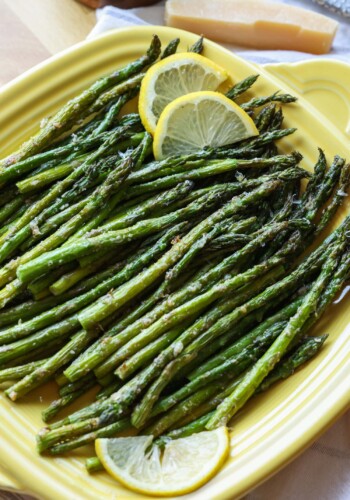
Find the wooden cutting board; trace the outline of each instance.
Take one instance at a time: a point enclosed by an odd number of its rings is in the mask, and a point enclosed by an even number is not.
[[[0,20],[1,24],[0,35],[0,85],[8,82],[20,74],[52,55],[63,50],[84,39],[95,24],[95,12],[74,0],[0,0]]]

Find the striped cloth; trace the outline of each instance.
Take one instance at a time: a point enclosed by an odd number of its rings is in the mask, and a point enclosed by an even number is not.
[[[120,9],[108,6],[97,10],[97,21],[96,25],[87,38],[93,38],[105,31],[112,29],[136,25],[145,25],[149,24],[160,25],[164,24],[164,1],[154,6],[125,10]],[[324,8],[311,2],[311,0],[278,0],[282,3],[288,3],[296,6],[309,8],[317,12],[331,16],[339,22],[339,26],[334,41],[331,52],[321,57],[340,60],[350,63],[350,18],[341,16],[330,12]],[[318,56],[295,51],[277,50],[255,50],[247,49],[225,45],[229,49],[235,50],[235,53],[252,62],[263,64],[279,62],[295,62],[307,59],[320,57]],[[346,1],[350,6],[350,0]]]

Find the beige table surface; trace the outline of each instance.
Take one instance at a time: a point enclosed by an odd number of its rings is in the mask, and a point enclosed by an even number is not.
[[[95,12],[73,0],[0,0],[0,62],[1,66],[0,77],[0,85],[6,83],[43,60],[84,39],[95,24]]]
[[[36,64],[86,38],[95,23],[95,13],[74,0],[0,0],[0,87]],[[333,489],[327,489],[328,483],[333,483],[342,478],[330,477],[327,481],[327,462],[331,466],[334,460],[346,461],[350,467],[349,442],[350,413],[349,412],[327,432],[321,442],[317,442],[305,453],[282,471],[247,496],[245,500],[316,500],[311,491],[312,483],[310,475],[316,480],[315,474],[319,474],[317,482],[324,483],[324,494],[318,495],[317,500],[337,500],[345,497],[332,494]],[[309,471],[305,471],[305,485],[302,496],[292,496],[288,493],[284,494],[282,485],[286,485],[298,471],[299,467],[304,467],[316,455],[327,457],[325,464],[318,462],[317,469],[310,467]],[[0,491],[0,500],[10,500],[29,498]],[[328,446],[329,441],[335,446]],[[70,500],[68,499],[51,499],[55,500]]]

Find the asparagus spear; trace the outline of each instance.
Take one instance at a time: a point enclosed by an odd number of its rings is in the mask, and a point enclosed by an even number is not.
[[[174,427],[182,419],[187,415],[191,415],[199,406],[207,401],[211,397],[215,396],[215,394],[222,392],[224,388],[222,383],[218,382],[214,382],[207,387],[199,390],[184,400],[163,416],[152,425],[152,424],[142,432],[146,434],[151,434],[157,437],[161,435],[170,428]],[[233,386],[236,386],[235,381]],[[204,422],[207,423],[208,419]]]
[[[94,307],[95,313],[89,323],[95,323],[100,309],[103,317],[108,310],[107,316],[119,308],[118,302],[120,298],[121,305],[148,286],[181,257],[205,229],[209,225],[241,210],[247,205],[257,202],[261,197],[265,197],[279,185],[279,181],[273,181],[249,193],[238,197],[206,219],[191,231],[156,263],[144,272],[136,279],[130,281],[125,288],[121,287],[110,295],[110,303],[106,304],[103,300]],[[120,241],[128,241],[133,234],[129,229],[120,231],[124,239],[118,239],[118,234],[112,233],[112,237],[105,235],[77,241],[73,244],[50,252],[18,268],[18,275],[21,280],[31,280],[36,276],[55,266],[56,262],[61,265],[72,260],[82,254],[87,254],[94,250],[101,248],[101,243],[106,244],[112,247]],[[85,317],[90,318],[90,307],[80,319],[85,328]]]
[[[74,358],[91,343],[91,341],[97,334],[82,330],[74,334],[70,341],[54,355],[49,358],[44,364],[27,375],[4,392],[12,401],[15,401],[49,379],[62,367],[68,363]]]
[[[182,199],[195,187],[191,181],[186,181],[179,184],[173,188],[152,196],[144,201],[144,202],[128,210],[123,214],[113,220],[102,225],[101,228],[93,233],[95,235],[102,232],[120,229],[130,226],[139,220],[160,208],[164,208],[172,204],[176,200]]]
[[[339,184],[337,191],[326,208],[324,208],[320,215],[320,218],[316,230],[316,235],[320,234],[327,226],[334,216],[339,208],[342,206],[345,201],[348,194],[350,183],[350,164],[348,164],[343,167],[340,177]]]
[[[135,371],[140,368],[144,367],[148,362],[153,360],[155,356],[159,354],[163,350],[167,347],[177,338],[178,338],[183,331],[189,324],[191,320],[186,321],[188,322],[183,322],[181,326],[172,328],[167,331],[162,335],[157,338],[142,348],[131,358],[131,363],[126,366],[122,365],[121,369],[117,374],[122,373],[122,379],[126,379]],[[129,367],[132,366],[132,369]],[[128,372],[127,367],[129,370]]]
[[[135,331],[142,331],[142,326],[150,324],[151,314],[146,318],[140,318],[136,325],[131,325],[122,333],[115,337],[110,337],[104,338],[103,352],[97,350],[90,355],[91,360],[84,360],[84,364],[85,368],[93,366],[100,362],[102,357],[105,358],[107,353],[114,352],[105,362],[95,368],[96,376],[101,377],[119,365],[124,358],[129,356],[129,350],[133,343],[128,345],[125,343],[136,335]],[[263,277],[257,282],[243,288],[236,298],[223,305],[217,312],[219,316],[239,303],[244,302],[247,298],[257,293],[274,280],[281,270],[277,269]],[[139,354],[135,353],[131,358],[120,366],[120,375],[125,369],[125,373],[133,371],[133,364],[138,362]],[[165,307],[171,306],[170,310],[174,308],[173,298],[172,296],[157,308],[156,317],[161,316],[160,312],[164,312]],[[186,296],[194,291],[191,286],[182,290],[181,289],[179,294],[173,297],[181,303]],[[207,323],[203,322],[203,326],[209,326],[213,320],[210,314],[210,322]],[[124,348],[117,350],[115,349],[126,344]],[[172,347],[170,354],[174,352]],[[216,317],[216,310],[213,316]],[[248,292],[244,289],[248,287]]]
[[[281,262],[275,262],[271,260],[271,264],[263,263],[252,268],[252,269],[228,279],[215,285],[206,292],[192,299],[175,309],[170,313],[160,319],[131,340],[123,347],[119,351],[119,359],[122,360],[137,352],[137,350],[156,338],[160,334],[185,320],[189,317],[196,317],[202,311],[215,301],[224,296],[229,296],[233,291],[242,286],[253,281],[256,276],[261,276]],[[181,342],[182,349],[187,345],[184,339],[188,337],[191,338],[187,333],[185,338],[180,337],[176,342]],[[123,377],[123,368],[117,370],[118,376]],[[177,350],[175,345],[171,347],[176,354]]]
[[[0,205],[1,207],[9,202],[18,194],[18,189],[17,191],[16,186],[9,186],[7,190],[2,190],[0,194]]]
[[[197,189],[199,194],[206,191],[208,194],[213,193],[216,189],[218,194],[226,192],[227,196],[240,194],[246,190],[253,189],[268,181],[273,179],[290,180],[294,180],[308,177],[308,173],[304,170],[297,167],[291,167],[284,170],[280,170],[270,174],[261,175],[256,178],[243,179],[240,177],[238,182],[227,182],[215,184],[209,188]],[[181,182],[188,177],[187,173],[181,173],[151,181],[144,184],[131,186],[128,190],[128,197],[131,198],[140,195],[141,192],[151,192],[158,189],[158,188],[163,182],[167,185],[165,187],[176,185],[177,179]],[[198,170],[201,176],[200,168]],[[176,204],[174,204],[174,208],[176,208]]]
[[[76,267],[73,263],[69,263],[64,266],[59,267],[50,274],[36,280],[28,285],[28,289],[32,293],[34,297],[41,293],[41,292],[45,290],[53,283],[65,273],[70,271]]]
[[[256,157],[267,158],[271,158],[278,156],[277,151],[270,154],[266,154],[267,148],[274,145],[274,141],[278,140],[294,133],[296,129],[294,128],[285,128],[287,129],[275,130],[271,130],[269,129],[252,138],[243,141],[233,148],[224,147],[218,148],[215,152],[215,158],[247,158],[247,159]],[[276,171],[278,164],[271,167],[270,172]],[[300,161],[296,155],[295,159]]]
[[[87,124],[82,126],[80,130],[76,130],[67,138],[52,145],[51,149],[48,149],[41,153],[36,154],[7,168],[5,176],[8,181],[12,177],[16,178],[20,176],[28,170],[32,170],[32,175],[43,173],[59,165],[63,158],[67,160],[72,160],[80,154],[86,152],[99,146],[106,137],[102,134],[93,138],[91,134],[102,121],[98,119],[94,119]],[[136,113],[124,116],[116,126],[131,125],[136,125],[140,126],[140,120]],[[84,121],[80,118],[80,122]]]
[[[110,214],[114,209],[120,202],[121,198],[125,198],[125,192],[122,192],[118,197],[118,192],[114,195],[106,206],[86,224],[72,235],[70,239],[67,240],[66,244],[67,244],[74,239],[78,238],[89,232],[100,225]],[[134,168],[137,169],[143,162],[146,156],[149,154],[152,142],[152,138],[149,133],[145,133],[143,138],[138,148],[132,153],[135,164]]]
[[[322,184],[318,190],[313,196],[308,198],[305,205],[306,211],[306,216],[309,220],[313,220],[317,213],[320,206],[322,206],[329,197],[330,196],[335,185],[338,181],[345,163],[345,159],[338,157],[340,156],[335,156],[332,164],[324,178],[324,180]]]
[[[97,418],[88,423],[84,422],[79,425],[62,427],[48,432],[48,428],[45,428],[39,431],[37,438],[37,450],[41,453],[47,450],[52,454],[59,454],[91,442],[98,438],[115,436],[119,432],[123,431],[130,428],[130,422],[129,418],[122,418],[110,425],[106,425],[102,428],[98,428]],[[69,438],[78,438],[76,439],[71,439],[66,443],[64,442],[66,434],[68,434]]]
[[[99,270],[111,261],[111,257],[110,254],[105,254],[107,255],[102,256],[95,260],[95,262],[84,267],[75,266],[71,272],[66,273],[62,276],[60,276],[58,280],[53,282],[50,287],[50,291],[53,295],[57,296],[61,295],[68,290],[85,278]],[[30,286],[28,284],[28,289]]]
[[[336,156],[329,170],[323,181],[313,196],[302,199],[300,204],[297,205],[297,208],[294,212],[294,217],[305,217],[311,221],[314,220],[316,215],[320,208],[327,200],[338,181],[344,162],[344,160]],[[317,230],[311,232],[304,239],[300,249],[301,250],[305,249],[330,220],[337,208],[339,201],[339,199],[335,204],[331,203],[330,209],[325,211],[325,216],[319,225]],[[285,235],[282,233],[265,255],[267,256],[275,252],[277,248],[280,248],[284,241]],[[344,182],[343,186],[347,190],[347,174],[345,174],[343,178]],[[297,233],[290,238],[300,238],[300,234]],[[321,155],[317,163],[323,162]]]
[[[7,221],[11,216],[11,215],[19,209],[25,202],[24,198],[20,195],[14,198],[14,199],[10,201],[0,209],[0,224]]]
[[[276,324],[285,321],[290,318],[292,314],[294,314],[301,303],[302,298],[296,298],[292,303],[287,305],[273,315],[268,317],[260,324],[231,346],[212,357],[205,363],[198,366],[194,371],[190,372],[187,376],[189,380],[193,380],[211,370],[211,369],[221,365],[228,358],[232,355],[240,351],[242,347],[248,346],[250,342],[259,337],[267,330]],[[230,336],[231,340],[233,337],[231,334]]]
[[[91,87],[75,98],[70,101],[54,115],[36,135],[23,144],[17,152],[2,160],[0,167],[2,171],[14,164],[36,153],[41,150],[51,141],[56,138],[72,126],[74,122],[79,116],[85,110],[105,91],[113,85],[122,81],[146,67],[156,60],[160,53],[160,42],[158,37],[154,35],[150,46],[146,54],[123,68],[114,72],[108,76],[102,78],[91,85]]]
[[[252,236],[244,234],[224,234],[210,241],[208,247],[204,250],[208,252],[210,251],[227,250],[229,251],[233,249],[234,250],[243,246],[252,240]]]
[[[322,315],[330,304],[334,301],[337,295],[342,288],[345,283],[346,282],[350,267],[350,256],[348,252],[345,252],[341,259],[340,263],[324,292],[317,306],[316,312],[308,319],[304,326],[302,334],[305,334],[317,321]]]
[[[0,347],[0,365],[15,360],[20,363],[24,356],[31,352],[37,353],[40,349],[45,347],[45,345],[49,346],[52,341],[59,337],[61,342],[65,341],[69,335],[74,334],[78,329],[74,321],[73,322],[71,317],[63,320],[33,334],[10,344],[5,344]]]
[[[313,196],[317,193],[319,187],[323,182],[327,167],[327,163],[325,155],[322,149],[318,147],[319,155],[317,162],[314,167],[314,172],[308,183],[306,188],[302,197],[302,202],[304,203]]]
[[[196,161],[176,161],[173,167],[170,161],[167,163],[160,162],[134,172],[130,176],[129,180],[130,184],[139,184],[156,179],[160,183],[165,182],[160,177],[169,177],[177,175],[187,175],[194,179],[204,177],[203,174],[210,175],[214,175],[237,169],[266,168],[276,164],[283,168],[296,165],[300,160],[300,156],[295,154],[287,155],[278,155],[270,159],[264,159],[256,158],[245,160],[237,160],[233,157],[232,160],[226,150],[224,154],[227,159],[200,159]],[[268,136],[265,136],[265,140],[268,140]],[[278,134],[274,133],[274,137]],[[197,175],[194,173],[197,171]]]
[[[186,378],[192,377],[192,372],[200,368],[204,363],[223,349],[230,345],[233,342],[249,332],[261,322],[265,315],[265,314],[270,308],[266,306],[250,314],[241,320],[236,326],[234,330],[230,330],[226,333],[212,341],[205,349],[200,351],[196,357],[178,374],[174,378],[174,383],[182,381]]]
[[[256,153],[257,149],[294,132],[294,128],[279,130],[268,130],[262,133],[258,136],[254,138],[241,141],[236,147],[225,146],[214,150],[209,148],[190,155],[171,157],[161,161],[154,161],[142,167],[139,172],[135,172],[131,178],[134,183],[154,179],[158,177],[176,173],[182,173],[192,168],[205,165],[202,160],[209,160],[210,158],[223,159],[231,158],[236,159],[247,157],[255,160],[258,156]],[[295,163],[299,163],[301,156],[294,154]],[[279,156],[277,155],[276,161],[279,162]]]
[[[215,227],[203,235],[180,260],[177,264],[167,272],[163,284],[164,288],[164,292],[171,289],[171,285],[190,264],[200,251],[213,241],[211,240],[217,241],[218,238],[214,239],[218,234],[226,231],[228,227],[232,226],[229,220],[226,224],[213,226]],[[251,226],[252,222],[252,218],[248,218],[247,220],[243,220],[240,224],[235,224],[236,227],[240,226],[240,229],[244,229]],[[231,236],[242,237],[245,238],[240,240],[244,243],[251,241],[251,238],[246,235],[239,235],[233,232]]]
[[[40,239],[49,234],[55,231],[56,229],[69,220],[83,209],[86,203],[86,199],[85,198],[68,207],[64,210],[54,216],[49,218],[44,224],[40,226],[39,231],[34,232],[20,247],[21,251],[25,251],[35,244],[40,237]]]
[[[153,410],[151,415],[154,416],[167,410],[174,405],[185,398],[203,388],[208,387],[210,383],[219,379],[220,384],[227,384],[228,381],[236,377],[257,360],[281,332],[286,324],[285,322],[279,322],[265,329],[260,336],[248,334],[234,343],[229,349],[231,350],[225,355],[225,361],[221,364],[215,365],[206,372],[203,372],[197,376],[192,378],[187,384],[171,395],[160,400]]]
[[[261,97],[254,98],[249,101],[242,104],[241,107],[246,111],[259,107],[271,102],[291,103],[296,102],[297,98],[289,94],[280,94],[278,90],[277,92],[269,96]]]
[[[89,152],[80,155],[79,153],[84,143],[80,143],[80,148],[77,153],[73,153],[67,158],[66,158],[64,163],[58,163],[49,169],[41,170],[30,177],[27,177],[17,183],[17,186],[20,192],[24,194],[39,190],[48,185],[65,177],[78,167],[88,158]],[[113,148],[113,153],[118,151],[122,152],[131,147],[137,147],[143,139],[145,134],[144,132],[138,133],[133,133],[130,137],[123,139],[126,135],[125,126],[122,130],[121,139]],[[98,141],[100,142],[107,137],[110,136],[110,133],[105,133],[90,139],[86,140],[86,147]],[[72,144],[72,148],[77,147]]]
[[[214,413],[214,411],[210,411],[212,412],[205,413],[202,416],[192,420],[191,422],[180,427],[172,430],[156,441],[161,444],[169,439],[176,439],[181,437],[185,437],[205,430],[206,429],[206,425],[210,418]]]
[[[0,326],[4,326],[22,321],[28,320],[41,313],[86,292],[95,287],[100,283],[114,275],[125,264],[123,257],[126,257],[125,252],[120,254],[119,254],[121,258],[116,262],[103,271],[89,278],[85,279],[82,283],[75,286],[68,292],[57,297],[53,297],[51,296],[39,301],[30,300],[6,309],[0,312]],[[131,251],[135,251],[136,247],[131,247]]]
[[[269,131],[269,128],[274,117],[276,112],[276,104],[274,103],[270,103],[262,108],[255,118],[255,123],[260,133],[259,135],[263,133],[264,132]]]
[[[39,190],[69,175],[75,168],[79,167],[88,156],[89,153],[77,154],[73,153],[62,163],[60,163],[51,168],[35,174],[30,177],[27,177],[20,181],[16,184],[20,192],[24,194]]]
[[[68,301],[42,313],[38,316],[33,318],[28,321],[18,324],[0,332],[0,340],[2,344],[12,342],[56,322],[61,320],[67,316],[75,313],[95,300],[107,293],[115,287],[127,281],[166,249],[173,237],[185,226],[183,224],[175,226],[169,230],[153,245],[146,249],[142,249],[126,261],[120,271],[113,275],[109,278],[83,294],[72,298]],[[75,327],[79,326],[78,316],[71,316],[70,324]],[[3,346],[2,350],[3,354],[6,350]]]
[[[18,380],[30,373],[35,369],[43,365],[46,361],[46,359],[43,360],[35,361],[27,363],[23,365],[18,365],[13,367],[7,368],[0,370],[0,383],[8,381]]]
[[[180,40],[179,38],[174,38],[176,39],[171,40],[165,48],[160,58],[163,59],[171,55],[176,53]]]
[[[245,336],[225,351],[225,360],[221,364],[211,367],[208,371],[192,379],[189,384],[191,392],[206,385],[208,383],[224,375],[229,377],[238,375],[246,369],[246,367],[256,361],[264,351],[280,333],[286,324],[285,322],[278,322],[267,329],[258,337],[253,338]]]
[[[51,403],[45,410],[43,410],[41,415],[44,422],[48,422],[54,418],[59,412],[71,404],[75,401],[82,396],[95,385],[95,381],[91,381],[86,383],[85,387],[81,388],[74,392],[61,396],[60,398],[53,401]]]
[[[105,470],[104,469],[104,468],[98,457],[88,457],[90,458],[86,459],[85,466],[89,474]]]
[[[135,93],[139,90],[140,84],[143,79],[145,75],[144,71],[134,75],[111,88],[100,95],[90,106],[87,111],[87,115],[102,112],[107,106],[121,95],[124,95],[125,93],[133,95],[134,91]]]
[[[17,296],[18,296],[23,292],[25,291],[26,286],[19,279],[15,279],[12,281],[3,288],[0,292],[0,309],[4,307],[7,303]]]
[[[174,439],[187,436],[205,430],[207,423],[214,414],[213,410],[239,384],[243,377],[243,375],[229,384],[221,393],[211,397],[211,392],[209,389],[207,401],[203,395],[204,404],[197,408],[192,402],[192,412],[185,415],[176,408],[176,412],[167,414],[158,422],[162,422],[162,426],[169,428],[172,421],[176,420],[175,428],[156,441],[160,444],[168,439]],[[319,352],[327,336],[308,338],[287,358],[280,361],[271,373],[258,388],[255,394],[268,389],[276,382],[292,375],[296,369],[303,365]],[[185,424],[181,423],[181,427],[176,427],[180,421],[189,422]],[[189,398],[190,401],[194,402],[194,398]],[[150,427],[149,432],[154,431]]]
[[[133,164],[128,157],[123,163],[120,168],[111,173],[106,180],[91,196],[82,210],[74,217],[68,221],[62,226],[52,235],[25,254],[19,257],[9,265],[12,272],[21,264],[29,261],[42,253],[63,243],[67,238],[73,232],[84,223],[85,219],[90,217],[102,204],[106,202],[113,192],[119,188],[123,183],[133,166]],[[17,285],[17,281],[14,287],[11,283],[0,295],[0,299],[4,305],[9,300],[22,289],[22,285]],[[13,242],[8,246],[13,247]]]
[[[45,435],[53,430],[60,429],[58,428],[68,426],[101,414],[106,406],[105,403],[109,398],[100,400],[94,402],[89,405],[78,410],[66,417],[61,420],[51,424],[45,427],[45,429],[40,431],[40,436]]]
[[[97,136],[108,130],[115,120],[122,108],[131,98],[136,96],[138,88],[136,88],[122,95],[116,99],[116,101],[111,103],[107,112],[104,117],[98,125],[93,131],[91,135],[93,137]]]
[[[30,300],[6,309],[0,312],[0,325],[4,326],[13,324],[33,318],[33,317],[66,301],[75,297],[76,295],[84,292],[91,288],[91,286],[97,285],[99,280],[98,275],[92,278],[92,285],[88,279],[88,285],[85,287],[75,287],[74,289],[67,293],[58,297],[48,297],[40,301]],[[112,275],[120,266],[119,262],[116,269],[113,265]],[[95,282],[97,277],[97,282]]]
[[[61,439],[67,434],[75,433],[81,434],[92,428],[94,429],[101,428],[117,420],[127,412],[130,405],[149,382],[150,378],[154,376],[153,371],[146,368],[138,375],[119,390],[108,399],[92,405],[87,409],[81,411],[59,423],[55,427],[55,429],[62,424],[69,424],[67,428],[62,428],[59,433],[49,433],[49,438],[57,440]],[[100,415],[98,419],[88,417],[93,416]],[[88,419],[84,422],[80,421],[83,417]],[[270,281],[276,278],[271,276]],[[260,284],[260,288],[265,285]]]
[[[222,390],[223,383],[216,382],[188,397],[186,401],[177,406],[146,431],[156,436],[170,428],[185,418],[189,423],[169,432],[163,439],[182,437],[204,429],[206,424],[214,412],[210,411],[234,389],[244,377],[240,377],[229,384],[226,388]],[[258,388],[257,392],[268,389],[275,381],[291,376],[297,368],[306,362],[320,350],[326,336],[306,339],[288,358],[282,360],[273,371],[269,382],[266,386],[262,385]],[[54,444],[50,450],[50,454],[60,454],[84,445],[94,440],[98,437],[112,437],[122,430],[130,427],[130,422],[128,418],[124,419],[94,432],[88,433],[81,437],[70,439],[65,430],[61,434],[66,435],[66,441],[61,444]],[[39,445],[42,450],[50,448],[51,443],[56,441],[57,437],[45,433],[39,440]]]
[[[166,254],[152,267],[140,275],[140,279],[153,279],[161,274],[162,271],[166,271],[171,265],[178,261],[199,237],[210,227],[215,223],[218,223],[227,217],[233,215],[245,207],[255,203],[259,200],[269,195],[272,191],[278,187],[280,181],[272,181],[249,193],[237,197],[205,219],[196,226],[180,241],[174,244],[173,248]],[[102,304],[97,304],[91,312],[88,311],[79,317],[84,326],[88,327],[88,323],[93,323],[99,317],[104,316],[106,311],[110,312],[117,306],[116,302],[114,307],[110,304],[107,308]],[[115,299],[120,296],[121,291],[118,291],[115,296]],[[138,287],[139,283],[134,283]],[[127,289],[130,289],[130,283]]]
[[[12,181],[17,179],[25,173],[34,169],[38,165],[42,165],[34,171],[33,179],[29,178],[28,181],[19,181],[18,187],[21,191],[24,186],[24,192],[31,191],[30,186],[35,179],[36,175],[43,174],[44,179],[47,171],[49,181],[56,179],[52,177],[51,168],[58,175],[64,176],[76,165],[75,161],[69,169],[70,162],[77,160],[79,163],[79,156],[101,143],[102,137],[97,137],[92,140],[81,141],[78,145],[74,143],[69,144],[32,156],[25,160],[20,161],[14,165],[8,167],[4,171],[0,171],[0,180],[4,182]],[[59,163],[62,159],[66,160],[61,167]]]
[[[126,228],[114,231],[108,231],[98,236],[99,230],[94,231],[84,237],[75,239],[63,246],[54,250],[47,252],[40,256],[28,262],[28,253],[22,260],[26,260],[17,270],[17,275],[23,283],[30,282],[50,270],[59,266],[88,255],[95,254],[100,251],[106,252],[109,250],[157,232],[177,222],[205,213],[210,208],[220,203],[220,198],[215,193],[206,197],[202,197],[182,209],[157,218],[146,219]],[[34,250],[38,253],[39,244]]]
[[[230,294],[237,287],[239,287],[250,281],[254,281],[255,276],[261,276],[266,272],[280,264],[284,261],[284,257],[264,262],[255,266],[240,274],[237,274],[227,278],[223,281],[219,281],[203,293],[197,295],[193,298],[188,297],[186,302],[177,306],[171,299],[173,310],[161,317],[146,329],[143,329],[139,335],[134,335],[127,345],[119,350],[120,360],[126,348],[128,358],[132,352],[130,349],[134,350],[133,345],[140,347],[139,340],[143,343],[149,338],[156,336],[166,328],[173,326],[174,322],[181,322],[188,314],[192,315],[205,308],[211,303],[226,294]],[[236,257],[241,256],[247,253],[255,246],[255,248],[263,241],[267,241],[280,231],[281,227],[288,227],[288,222],[270,226],[261,233],[254,243],[246,246]],[[122,376],[123,368],[117,371],[119,376]]]
[[[221,335],[235,324],[240,319],[245,316],[250,312],[274,300],[281,299],[288,290],[292,289],[299,283],[301,278],[305,278],[308,273],[312,272],[312,267],[311,263],[316,260],[316,269],[320,262],[320,250],[316,252],[317,259],[313,254],[305,261],[293,272],[280,281],[270,286],[260,294],[252,298],[246,302],[233,309],[229,314],[220,318],[215,315],[216,323],[204,329],[204,333],[198,337],[198,333],[202,334],[201,322],[208,321],[205,317],[201,319],[178,339],[177,342],[181,341],[185,348],[178,357],[178,351],[171,346],[164,352],[162,357],[165,361],[161,364],[157,359],[157,372],[159,372],[159,367],[164,365],[173,359],[175,360],[163,369],[163,371],[148,390],[142,400],[134,411],[132,417],[133,424],[137,427],[142,426],[151,412],[154,404],[157,400],[161,391],[169,382],[174,375],[196,357],[197,353],[202,349],[217,336]],[[224,312],[228,312],[229,301],[223,304]]]
[[[250,89],[254,83],[255,83],[259,76],[260,75],[250,75],[241,81],[237,83],[226,93],[226,97],[230,99],[234,100],[240,95]]]
[[[153,357],[161,353],[161,349],[158,349],[158,344],[162,344],[163,349],[163,344],[168,343],[170,344],[170,340],[172,335],[172,330],[165,333],[160,337],[136,352],[122,364],[120,366],[116,372],[120,378],[125,379],[129,378],[138,368],[144,366],[146,359],[145,354],[152,350],[153,354]],[[115,357],[113,359],[115,363],[118,359],[118,363],[124,357],[123,354],[124,350],[117,352]],[[174,338],[179,337],[180,333],[185,330],[186,326],[186,323],[182,323],[180,328]],[[193,319],[190,317],[187,326],[188,326],[192,323]],[[130,343],[128,348],[130,349]]]
[[[109,397],[121,387],[121,381],[116,377],[114,377],[114,381],[110,383],[106,387],[102,387],[102,388],[96,395],[96,400],[103,400],[108,398]]]
[[[200,54],[202,53],[204,46],[203,48],[204,37],[202,36],[190,47],[189,47],[188,51]]]
[[[280,129],[282,126],[284,117],[283,116],[283,112],[281,107],[277,108],[275,113],[272,119],[269,129],[273,130]]]
[[[320,349],[325,341],[328,337],[328,335],[324,335],[319,337],[308,337],[302,341],[301,345],[296,348],[290,355],[282,359],[263,381],[255,392],[257,393],[265,391],[278,381],[285,379],[294,373],[296,369],[313,357]]]
[[[0,260],[3,260],[32,233],[32,224],[39,225],[47,216],[58,212],[59,208],[63,206],[64,202],[64,196],[61,197],[56,204],[45,210],[51,203],[75,182],[87,167],[93,163],[98,158],[106,152],[117,139],[117,136],[112,135],[97,151],[90,155],[86,161],[66,178],[57,184],[41,199],[30,207],[13,227],[0,238],[2,245],[0,249]],[[18,267],[18,260],[14,260],[5,266],[0,273],[2,282],[7,281],[13,277],[15,269]],[[33,258],[31,253],[29,258]],[[24,260],[22,255],[20,259]],[[39,213],[40,215],[35,218]]]
[[[100,347],[110,340],[110,338],[125,330],[134,323],[140,325],[140,321],[144,326],[148,320],[143,319],[142,316],[150,311],[155,304],[160,300],[164,299],[164,294],[165,290],[164,283],[162,283],[155,292],[151,291],[150,296],[133,309],[127,311],[116,324],[101,337],[100,342],[97,342],[87,349],[83,355],[78,358],[74,363],[75,369],[79,366],[79,369],[86,370],[94,362],[95,356],[99,357]],[[112,373],[113,365],[111,368],[107,367],[99,378],[100,380],[105,377],[108,372]]]
[[[62,372],[61,374],[55,379],[58,384],[57,379],[61,383],[59,391],[59,395],[62,397],[75,392],[80,389],[85,387],[85,386],[91,382],[96,385],[96,379],[93,375],[89,375],[83,378],[76,382],[70,383],[65,383],[65,381],[63,381],[64,376]]]
[[[208,284],[214,283],[227,274],[233,266],[237,265],[267,242],[270,236],[272,239],[281,226],[276,226],[273,228],[269,227],[243,248],[229,256],[217,265],[210,269],[197,280],[193,280],[190,285],[172,295],[147,316],[141,319],[133,325],[125,329],[125,331],[117,337],[113,331],[104,338],[103,346],[98,346],[96,353],[92,353],[90,361],[86,358],[84,361],[85,370],[94,366],[109,355],[114,352],[132,338],[137,338],[137,335],[143,330],[145,326],[156,322],[162,315],[183,304],[185,300],[189,300],[194,297],[203,290],[205,291]],[[96,373],[102,376],[112,367],[118,365],[120,351],[107,362],[96,369]],[[78,370],[79,361],[76,367]],[[115,332],[119,333],[120,329]],[[79,370],[83,368],[81,365]]]
[[[164,365],[176,356],[191,339],[205,329],[226,311],[231,309],[235,303],[243,303],[246,299],[248,291],[244,290],[232,300],[223,304],[218,308],[216,308],[208,315],[201,318],[178,338],[175,346],[170,346],[165,350],[146,368],[122,387],[117,393],[111,396],[110,401],[111,410],[108,410],[108,402],[105,402],[107,413],[118,411],[122,412],[131,405],[155,377],[159,375]],[[266,284],[270,284],[276,280],[276,276],[282,270],[278,270],[271,273],[264,278],[255,286],[249,286],[250,291],[248,296],[254,296],[256,291],[264,288]],[[191,358],[186,356],[187,361]],[[145,398],[148,399],[147,395],[148,391]]]
[[[289,321],[286,327],[273,344],[247,374],[243,380],[233,392],[222,402],[208,422],[206,426],[207,429],[212,429],[227,422],[245,403],[252,395],[282,357],[309,317],[312,313],[321,295],[337,266],[339,257],[344,248],[344,243],[340,241],[335,245],[323,267],[322,271],[312,287],[310,291],[295,315]]]

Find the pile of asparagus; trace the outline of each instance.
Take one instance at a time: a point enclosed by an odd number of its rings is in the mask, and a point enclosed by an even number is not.
[[[337,155],[328,169],[322,149],[312,174],[300,167],[301,154],[279,154],[276,141],[295,131],[284,127],[280,103],[292,103],[296,100],[286,93],[249,99],[245,94],[257,80],[255,74],[236,84],[227,94],[252,116],[260,135],[220,149],[207,148],[195,154],[155,161],[152,155],[152,138],[144,129],[137,114],[122,114],[122,107],[137,95],[142,78],[150,64],[175,52],[180,40],[171,41],[162,54],[158,36],[154,36],[147,54],[98,81],[67,104],[15,153],[3,160],[0,167],[1,196],[0,268],[0,382],[13,402],[50,380],[57,381],[59,397],[42,412],[44,422],[50,422],[65,408],[67,417],[45,426],[38,434],[38,451],[56,455],[126,430],[153,434],[159,442],[226,424],[254,394],[264,391],[277,381],[287,377],[318,352],[327,336],[312,337],[307,334],[349,279],[350,255],[347,240],[350,217],[322,241],[318,237],[328,227],[346,197],[350,181],[350,167]],[[70,414],[67,407],[93,387],[96,401]],[[100,467],[97,459],[88,460],[89,471]],[[204,44],[201,38],[190,50],[201,52]],[[301,189],[302,180],[308,179],[306,189]],[[310,251],[315,239],[322,242]]]

